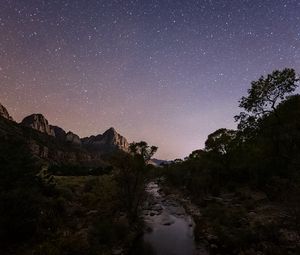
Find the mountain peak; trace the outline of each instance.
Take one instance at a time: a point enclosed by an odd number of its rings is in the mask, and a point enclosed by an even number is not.
[[[108,151],[111,151],[117,149],[125,151],[128,151],[129,144],[128,143],[125,137],[124,137],[118,133],[115,129],[115,128],[112,127],[108,129],[102,134],[96,135],[97,136],[92,136],[85,138],[81,139],[84,145],[92,148],[97,149]]]
[[[114,127],[110,127],[107,131],[112,131],[116,132],[115,128]]]
[[[4,118],[9,120],[13,120],[13,119],[9,114],[6,108],[0,103],[0,116]]]
[[[112,134],[118,134],[114,127],[110,127],[110,128],[106,130],[103,134],[104,135],[109,133]]]
[[[41,114],[39,113],[35,114],[32,114],[26,117],[22,120],[21,124],[25,126],[30,127],[43,133],[45,133],[51,136],[55,136],[55,135],[54,131],[49,124],[48,120]]]

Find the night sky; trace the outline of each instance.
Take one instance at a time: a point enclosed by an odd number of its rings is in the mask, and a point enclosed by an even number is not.
[[[158,146],[159,150],[156,157],[166,159],[187,156],[193,149],[202,148],[208,134],[221,127],[236,128],[233,116],[239,112],[238,101],[246,93],[251,81],[276,69],[287,67],[294,68],[299,74],[300,68],[300,0],[211,0],[187,1],[165,0],[107,1],[85,0],[0,0],[0,101],[17,121],[32,113],[43,113],[51,123],[72,131],[81,136],[103,133],[106,129],[112,126],[130,141],[146,140],[149,144]]]

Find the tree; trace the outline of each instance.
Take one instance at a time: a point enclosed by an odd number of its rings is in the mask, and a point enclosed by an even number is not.
[[[205,152],[203,150],[199,149],[197,150],[195,150],[190,153],[190,154],[187,158],[187,160],[193,160],[200,159],[203,155]]]
[[[0,221],[0,246],[2,250],[5,246],[9,247],[13,243],[21,243],[30,240],[34,235],[38,228],[38,223],[42,206],[42,201],[43,197],[41,193],[39,181],[37,175],[39,171],[39,167],[32,157],[26,145],[23,141],[18,141],[12,138],[8,140],[0,138]]]
[[[172,163],[176,164],[180,164],[183,163],[183,160],[179,158],[176,158],[175,161],[174,159]]]
[[[208,136],[208,138],[205,143],[205,150],[214,152],[219,153],[223,155],[228,153],[232,144],[232,142],[236,137],[236,135],[237,131],[223,128],[217,130]]]
[[[142,161],[143,160],[146,165],[151,158],[156,152],[158,148],[159,147],[153,146],[148,146],[148,144],[144,141],[143,141],[136,143],[134,142],[130,144],[129,149],[131,154],[136,157],[141,157]]]
[[[237,131],[223,128],[217,130],[208,136],[208,138],[205,143],[205,151],[207,152],[208,164],[217,183],[223,182],[224,176],[228,176],[230,174],[233,152],[236,146]]]
[[[299,79],[296,75],[293,69],[286,68],[281,71],[277,70],[269,74],[265,77],[261,76],[258,81],[254,81],[251,83],[251,87],[248,91],[248,97],[242,97],[240,101],[239,107],[244,108],[246,112],[242,112],[238,115],[234,117],[236,121],[240,121],[238,127],[239,129],[244,130],[248,128],[256,128],[258,120],[260,120],[265,116],[273,112],[274,112],[278,119],[280,118],[277,113],[276,108],[279,103],[284,100],[297,88]]]
[[[116,175],[116,180],[118,184],[120,191],[120,199],[127,214],[129,221],[133,223],[137,220],[139,206],[141,205],[142,199],[144,194],[145,182],[145,172],[147,168],[147,164],[158,148],[155,146],[149,146],[146,142],[142,141],[138,143],[131,143],[129,147],[129,153],[120,152],[113,157],[113,165],[120,169]]]

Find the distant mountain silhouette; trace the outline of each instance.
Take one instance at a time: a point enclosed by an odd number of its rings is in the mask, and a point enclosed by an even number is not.
[[[119,134],[114,128],[110,128],[102,134],[95,135],[81,139],[79,136],[70,131],[66,132],[63,128],[56,126],[50,125],[47,119],[41,114],[32,114],[24,118],[21,123],[15,122],[9,114],[6,108],[0,103],[0,137],[6,139],[12,138],[25,140],[34,156],[49,162],[60,163],[73,163],[94,165],[101,161],[102,155],[119,150],[128,151],[129,145],[125,137]]]
[[[171,161],[164,160],[153,158],[148,162],[148,163],[155,166],[161,166],[165,164],[166,164],[166,165],[171,163]]]

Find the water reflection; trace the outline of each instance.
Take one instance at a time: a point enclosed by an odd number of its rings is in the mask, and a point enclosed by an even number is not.
[[[176,201],[166,196],[161,192],[159,192],[159,186],[155,183],[152,182],[147,185],[147,192],[150,196],[145,205],[143,213],[145,222],[148,230],[135,248],[135,251],[131,254],[161,255],[184,255],[207,254],[202,252],[198,249],[196,247],[193,234],[194,223],[191,217],[187,214],[182,206]]]

